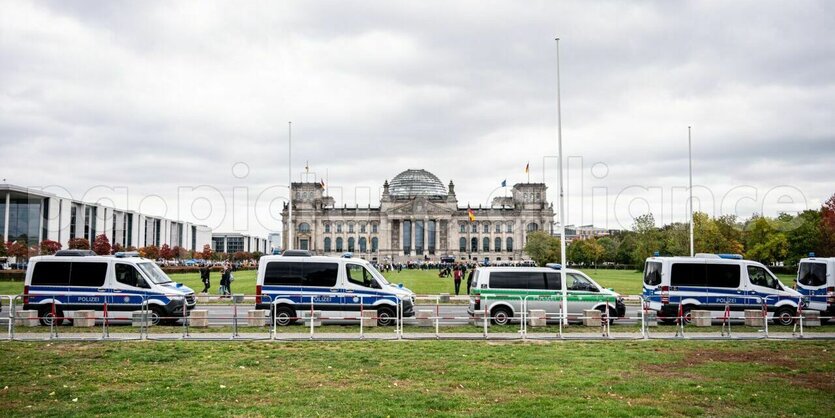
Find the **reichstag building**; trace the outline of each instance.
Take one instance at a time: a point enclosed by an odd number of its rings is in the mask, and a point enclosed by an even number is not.
[[[529,259],[522,251],[529,232],[540,230],[553,231],[554,206],[546,201],[546,186],[542,183],[518,183],[513,186],[509,195],[494,197],[489,207],[460,207],[452,180],[446,188],[438,177],[425,170],[409,169],[384,182],[379,207],[335,207],[335,200],[326,194],[322,184],[313,182],[292,183],[294,243],[293,248],[309,250],[318,255],[340,255],[347,251],[367,260],[399,262],[418,261],[438,262],[443,257],[453,257],[457,260],[488,260],[492,263],[515,262]],[[287,221],[288,209],[285,203],[282,213],[283,225],[283,247],[287,248],[288,226]]]

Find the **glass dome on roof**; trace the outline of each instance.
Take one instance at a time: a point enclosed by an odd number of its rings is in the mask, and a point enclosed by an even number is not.
[[[441,181],[433,174],[425,170],[419,169],[410,169],[400,173],[393,178],[390,184],[389,195],[395,197],[414,197],[418,196],[437,197],[447,197],[447,190]]]

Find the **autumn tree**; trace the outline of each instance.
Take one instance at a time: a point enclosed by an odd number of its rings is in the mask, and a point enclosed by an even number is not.
[[[200,254],[203,260],[211,260],[212,258],[212,254],[213,252],[211,246],[208,244],[204,244],[202,251]]]
[[[101,234],[96,236],[93,245],[93,250],[96,254],[101,255],[111,255],[111,245],[108,238],[105,234]]]
[[[68,241],[68,249],[90,250],[90,244],[88,240],[83,238],[73,238]]]
[[[538,265],[543,266],[548,263],[559,262],[561,258],[560,239],[542,231],[536,231],[528,234],[524,250]]]
[[[167,244],[163,244],[161,248],[159,250],[159,257],[165,260],[168,260],[173,258],[173,251],[169,245]]]
[[[160,257],[160,252],[159,248],[153,245],[148,246],[138,248],[139,255],[144,258],[155,260]]]
[[[62,248],[62,244],[58,242],[50,240],[45,240],[40,243],[40,255],[50,255],[54,254]]]
[[[581,239],[573,241],[567,249],[567,255],[570,261],[574,263],[589,265],[596,265],[606,250],[593,238],[589,238],[587,239]]]

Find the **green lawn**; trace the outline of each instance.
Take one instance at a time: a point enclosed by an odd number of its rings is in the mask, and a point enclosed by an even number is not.
[[[438,270],[404,270],[400,272],[385,272],[385,277],[392,283],[402,283],[408,288],[420,295],[446,293],[454,294],[454,286],[452,278],[438,278]],[[604,287],[611,288],[624,295],[640,295],[642,290],[642,273],[629,270],[591,269],[581,270]],[[255,291],[256,271],[252,270],[234,272],[235,279],[232,285],[232,292],[253,295]],[[198,292],[202,290],[203,286],[198,273],[171,274],[172,280],[183,283]],[[16,282],[0,281],[0,294],[18,294],[23,292],[23,282]],[[219,287],[220,276],[219,272],[211,272],[211,293],[216,294]],[[791,275],[778,275],[781,281],[790,287],[793,283],[795,277]],[[461,294],[466,294],[465,281],[462,285]]]
[[[831,342],[793,341],[706,342],[694,341],[515,343],[452,341],[386,342],[245,343],[215,342],[55,343],[3,343],[0,359],[0,404],[5,416],[59,416],[82,415],[143,416],[179,415],[188,416],[560,416],[569,415],[604,416],[831,416],[830,398],[835,391],[835,356]]]

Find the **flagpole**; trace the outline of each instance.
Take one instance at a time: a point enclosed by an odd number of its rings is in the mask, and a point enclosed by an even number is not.
[[[288,123],[288,179],[290,183],[289,185],[288,212],[288,238],[287,249],[293,250],[293,235],[292,212],[292,203],[293,199],[292,192],[292,123],[290,120]]]
[[[694,255],[694,230],[693,207],[693,195],[692,172],[692,149],[691,132],[691,128],[692,127],[688,126],[688,145],[689,167],[689,220],[690,256],[693,257]]]
[[[565,225],[565,210],[563,180],[563,153],[562,142],[561,119],[560,88],[559,53],[559,38],[555,38],[556,44],[557,66],[556,74],[557,92],[557,137],[558,141],[559,173],[558,177],[559,185],[559,204],[560,226],[560,237],[561,259],[560,277],[562,298],[562,320],[564,325],[568,325],[567,316],[567,286],[566,271],[567,267],[566,256]]]

